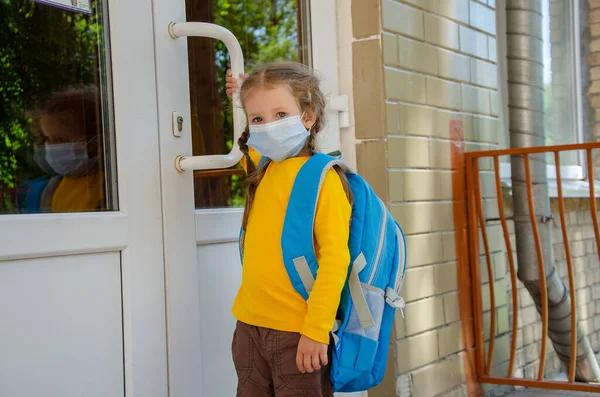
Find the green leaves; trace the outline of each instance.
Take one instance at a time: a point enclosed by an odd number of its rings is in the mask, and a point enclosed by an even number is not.
[[[246,65],[246,72],[252,72],[253,65],[282,60],[293,61],[298,61],[298,36],[297,5],[296,0],[215,0],[213,11],[214,23],[226,27],[236,36],[242,48]],[[221,42],[215,44],[215,57],[217,68],[216,78],[222,103],[228,104],[225,88],[225,74],[229,66],[229,58],[226,48]],[[243,206],[244,202],[245,190],[244,178],[234,174],[229,180],[230,194],[229,204],[236,207]],[[226,137],[225,149],[229,151],[233,145],[232,136],[232,117],[230,109],[224,108],[222,112],[223,127]]]
[[[71,88],[80,88],[87,85],[96,85],[98,80],[98,38],[102,31],[96,15],[90,16],[74,13],[28,0],[0,0],[0,191],[15,187],[31,178],[39,177],[42,173],[31,160],[31,147],[33,138],[30,131],[32,120],[29,113],[54,92]],[[5,200],[0,193],[0,200]]]

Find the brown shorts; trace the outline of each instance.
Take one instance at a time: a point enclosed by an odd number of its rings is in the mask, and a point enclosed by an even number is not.
[[[265,397],[269,396],[284,397],[333,397],[329,374],[329,366],[326,366],[315,372],[302,374],[296,366],[296,356],[300,335],[296,333],[283,332],[270,329],[252,326],[238,321],[234,334],[232,345],[232,354],[238,377],[237,397]]]

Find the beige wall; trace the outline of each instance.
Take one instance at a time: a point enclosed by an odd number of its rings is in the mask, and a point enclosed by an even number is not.
[[[351,87],[354,137],[357,167],[384,200],[406,233],[409,253],[408,269],[403,294],[407,303],[405,318],[397,317],[388,374],[381,387],[369,392],[369,397],[390,396],[432,397],[437,396],[467,396],[467,357],[461,335],[461,322],[457,289],[457,259],[453,207],[457,202],[452,183],[450,120],[460,120],[463,124],[466,151],[494,149],[505,136],[499,116],[503,107],[498,90],[498,44],[496,38],[496,6],[501,7],[504,1],[486,0],[342,0],[350,4],[352,34],[344,53],[351,54],[351,80],[346,86]],[[492,375],[505,376],[508,366],[512,314],[509,276],[501,226],[491,221],[487,230],[490,244],[496,305],[491,309],[487,266],[482,255],[481,259],[485,338],[489,342],[491,310],[496,312],[495,351]],[[600,270],[592,240],[590,220],[581,201],[569,198],[567,206],[578,270],[578,293],[581,318],[595,350],[599,348],[600,310],[600,289],[591,284],[600,282]],[[519,283],[520,312],[516,374],[530,376],[534,370],[540,334],[540,322],[530,297]],[[481,182],[486,218],[498,218],[498,212],[491,161],[481,163]],[[555,253],[558,270],[565,276],[564,255],[555,223]],[[556,373],[560,365],[549,343],[548,374]],[[484,386],[486,394],[501,395],[507,388]],[[600,6],[600,2],[591,0],[591,7]],[[591,69],[592,80],[600,75]],[[596,25],[591,25],[594,38]]]
[[[456,262],[450,148],[450,120],[462,120],[469,151],[496,147],[498,140],[498,114],[496,28],[495,1],[444,0],[404,1],[382,0],[384,69],[386,108],[386,128],[390,209],[405,230],[410,254],[404,294],[407,304],[405,320],[399,317],[397,323],[397,371],[402,387],[410,389],[413,396],[465,395],[465,357],[461,340],[456,274]]]
[[[414,397],[444,395],[466,396],[463,346],[461,340],[457,287],[449,124],[451,120],[462,120],[468,150],[496,148],[498,141],[498,105],[494,1],[444,0],[353,0],[352,5],[352,75],[357,167],[388,205],[394,216],[404,228],[410,253],[404,295],[407,302],[404,319],[398,317],[392,357],[396,359],[383,386],[371,392],[370,396],[410,395]]]

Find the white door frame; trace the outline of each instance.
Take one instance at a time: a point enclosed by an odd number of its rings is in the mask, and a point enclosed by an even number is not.
[[[0,215],[0,261],[120,251],[121,261],[125,392],[126,396],[164,397],[167,393],[167,373],[162,220],[156,116],[156,94],[152,15],[151,3],[141,0],[108,0],[111,44],[112,73],[117,156],[119,211],[112,212],[26,215]]]
[[[311,0],[310,4],[311,12],[310,21],[311,27],[312,59],[313,67],[321,78],[321,88],[328,101],[327,112],[327,128],[318,135],[318,148],[323,152],[328,153],[340,149],[340,111],[344,111],[344,107],[339,107],[339,92],[337,23],[336,0]]]
[[[126,214],[129,219],[127,231],[128,248],[122,251],[123,275],[123,301],[126,395],[162,397],[168,394],[164,257],[163,246],[163,228],[158,134],[156,108],[156,77],[154,45],[151,39],[154,29],[151,4],[143,0],[109,0],[109,7],[114,101],[120,212]]]
[[[185,1],[153,0],[153,11],[156,75],[158,127],[160,146],[165,262],[165,275],[169,373],[169,395],[174,397],[201,396],[201,368],[202,356],[200,346],[200,311],[198,287],[198,271],[196,253],[196,233],[193,183],[193,172],[177,173],[173,162],[178,155],[190,156],[192,147],[190,121],[189,81],[186,39],[172,39],[168,31],[169,23],[186,21]],[[172,130],[172,114],[175,110],[184,119],[181,137],[174,137]]]

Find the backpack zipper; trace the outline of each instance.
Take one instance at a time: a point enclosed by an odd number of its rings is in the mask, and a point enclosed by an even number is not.
[[[399,226],[396,223],[396,233],[398,241],[398,244],[402,244],[402,256],[399,255],[398,260],[398,270],[396,278],[395,287],[396,285],[395,291],[399,296],[404,280],[404,276],[406,269],[406,246],[404,237]]]
[[[374,262],[374,267],[372,271],[369,279],[368,284],[371,285],[377,273],[378,267],[379,269],[379,264],[383,247],[387,225],[386,212],[386,208],[381,200],[380,203],[382,210],[381,223],[382,225],[379,240],[378,250]]]

